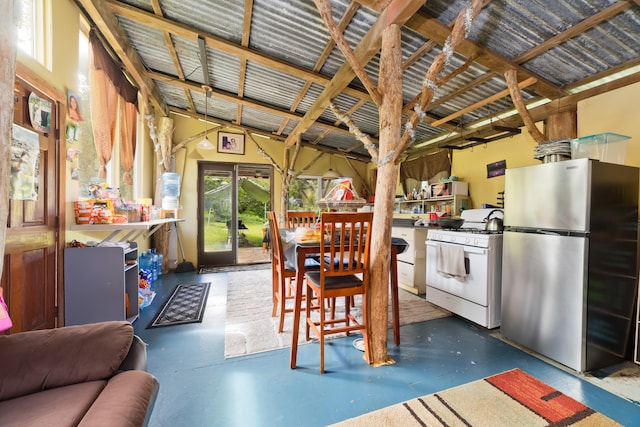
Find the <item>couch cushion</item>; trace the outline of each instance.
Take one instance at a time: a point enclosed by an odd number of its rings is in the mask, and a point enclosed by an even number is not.
[[[154,405],[159,386],[158,380],[152,375],[144,371],[135,370],[122,372],[111,378],[102,392],[82,420],[79,426],[90,427],[138,427],[144,425]]]
[[[60,427],[77,426],[80,421],[106,385],[107,381],[93,381],[69,386],[56,388],[0,402],[0,426],[7,427]]]
[[[10,399],[44,390],[72,384],[109,378],[114,374],[126,356],[133,339],[133,326],[127,321],[113,321],[27,332],[10,335],[0,336],[0,401]]]

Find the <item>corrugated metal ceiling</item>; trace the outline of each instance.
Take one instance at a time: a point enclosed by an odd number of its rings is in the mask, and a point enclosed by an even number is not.
[[[310,110],[318,97],[346,60],[335,46],[323,61],[321,56],[331,38],[312,0],[254,0],[248,3],[235,0],[158,0],[163,18],[155,11],[150,0],[105,0],[168,107],[195,115],[204,115],[205,99],[201,87],[204,82],[198,35],[205,41],[210,85],[214,91],[207,104],[207,114],[222,122],[284,139]],[[635,1],[595,0],[567,0],[560,2],[528,0],[494,0],[485,7],[476,19],[469,35],[471,46],[454,53],[439,78],[451,75],[449,80],[437,88],[426,120],[416,129],[416,143],[463,130],[473,123],[493,119],[514,108],[510,96],[503,96],[436,127],[428,123],[479,103],[506,89],[503,70],[516,68],[522,78],[535,77],[538,83],[523,90],[524,101],[567,95],[566,90],[605,74],[640,65],[640,7]],[[466,5],[462,0],[429,0],[402,30],[402,51],[405,62],[428,43],[433,45],[404,69],[403,78],[403,103],[408,105],[420,91],[428,68],[442,49],[441,35]],[[347,152],[366,158],[369,154],[327,108],[320,115],[316,124],[302,131],[303,141],[321,148]],[[357,78],[334,100],[344,113],[359,105],[350,115],[359,127],[375,139],[378,131],[378,110]],[[378,12],[360,5],[346,26],[344,34],[353,50],[378,19]],[[330,0],[336,24],[354,5],[346,0]],[[372,80],[378,81],[379,53],[365,67]],[[468,63],[470,49],[475,49],[479,57]],[[429,21],[434,33],[417,25]],[[172,47],[165,42],[165,31],[170,35]],[[243,34],[249,43],[243,47]],[[97,0],[76,0],[80,3]],[[176,64],[171,49],[175,50]],[[103,27],[100,31],[113,31]]]

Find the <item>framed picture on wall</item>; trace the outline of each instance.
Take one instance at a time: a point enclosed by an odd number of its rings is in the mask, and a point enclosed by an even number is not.
[[[218,146],[217,150],[219,153],[238,154],[244,155],[245,135],[243,134],[228,133],[222,132],[218,132]]]

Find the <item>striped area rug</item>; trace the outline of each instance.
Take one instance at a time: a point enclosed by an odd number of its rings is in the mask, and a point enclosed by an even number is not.
[[[558,426],[574,426],[587,427],[619,426],[621,425],[518,369],[509,371],[440,392],[418,398],[365,414],[333,425],[338,427],[375,426]]]

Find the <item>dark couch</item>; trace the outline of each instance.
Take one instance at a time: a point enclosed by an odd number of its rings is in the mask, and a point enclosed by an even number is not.
[[[113,321],[0,336],[0,426],[45,426],[49,427],[62,426],[142,426],[147,424],[159,389],[159,381],[146,371],[146,345],[134,334],[132,325],[125,321]]]

